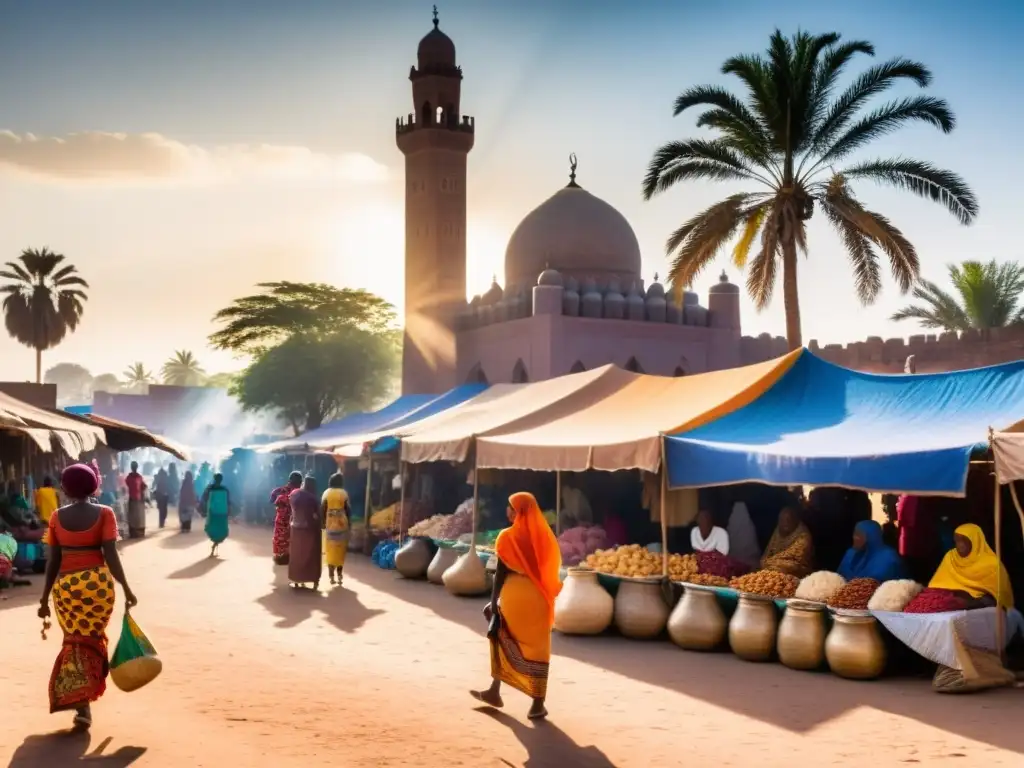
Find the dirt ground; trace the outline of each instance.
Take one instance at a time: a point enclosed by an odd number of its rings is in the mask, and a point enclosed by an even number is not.
[[[134,614],[163,657],[164,673],[153,685],[128,695],[111,687],[94,709],[95,726],[89,736],[68,734],[70,715],[47,713],[46,680],[58,647],[58,631],[42,642],[36,612],[39,584],[9,592],[0,605],[0,765],[21,768],[76,766],[236,766],[250,768],[377,766],[504,766],[596,768],[646,766],[899,766],[921,763],[995,767],[1024,765],[1024,695],[1014,689],[958,698],[933,694],[927,681],[901,680],[854,683],[823,674],[793,672],[778,665],[751,665],[728,654],[687,654],[666,642],[644,644],[617,638],[555,638],[547,724],[532,724],[525,717],[528,701],[509,691],[502,713],[479,710],[466,691],[486,684],[488,667],[480,600],[457,599],[430,584],[404,581],[352,555],[344,588],[303,593],[290,591],[270,563],[270,531],[236,526],[217,560],[207,559],[208,546],[201,530],[185,536],[168,529],[123,547],[126,570],[140,603]]]

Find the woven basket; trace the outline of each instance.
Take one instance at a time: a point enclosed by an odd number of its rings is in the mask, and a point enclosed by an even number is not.
[[[132,692],[153,681],[162,672],[162,662],[157,656],[143,656],[126,662],[110,669],[110,676],[115,685],[124,692]]]

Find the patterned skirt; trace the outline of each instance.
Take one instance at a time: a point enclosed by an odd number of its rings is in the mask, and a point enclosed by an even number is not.
[[[52,591],[52,598],[56,620],[63,632],[63,643],[52,670],[49,683],[50,712],[54,712],[79,708],[100,698],[105,690],[108,671],[108,648],[106,630],[113,613],[115,598],[114,579],[105,565],[100,567],[60,575]]]
[[[499,599],[500,626],[496,638],[490,639],[491,673],[492,677],[535,699],[546,698],[551,652],[551,628],[549,610],[541,594],[525,576],[511,571],[507,577]]]
[[[291,532],[291,510],[279,506],[276,513],[272,547],[274,562],[279,565],[287,565],[289,561],[289,555]]]

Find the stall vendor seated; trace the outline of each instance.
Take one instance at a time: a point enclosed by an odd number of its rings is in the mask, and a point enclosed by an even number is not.
[[[968,608],[992,607],[998,605],[1004,608],[1012,608],[1014,604],[1012,589],[1006,569],[988,544],[980,527],[971,523],[958,526],[954,534],[954,548],[948,551],[928,585],[931,588],[952,590],[958,593],[968,601]]]
[[[780,513],[776,528],[761,559],[761,569],[774,570],[801,578],[812,572],[814,565],[814,549],[811,534],[800,518],[795,506],[786,506]]]
[[[696,524],[692,527],[690,535],[690,542],[694,552],[705,552],[716,551],[723,555],[729,555],[729,536],[727,531],[723,528],[715,525],[712,513],[707,509],[701,509],[698,514]]]
[[[883,582],[907,577],[902,560],[896,550],[885,544],[882,526],[873,519],[856,523],[853,535],[853,545],[846,553],[837,570],[840,576],[848,581],[857,578],[868,578]]]

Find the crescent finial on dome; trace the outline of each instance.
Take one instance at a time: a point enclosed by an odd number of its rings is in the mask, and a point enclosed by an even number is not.
[[[570,153],[569,157],[570,169],[570,178],[569,183],[567,186],[571,188],[578,188],[579,186],[576,182],[576,171],[578,166],[578,162],[575,153]]]
[[[439,28],[439,19],[438,8],[436,4],[432,8],[433,16],[433,24],[435,28]]]

